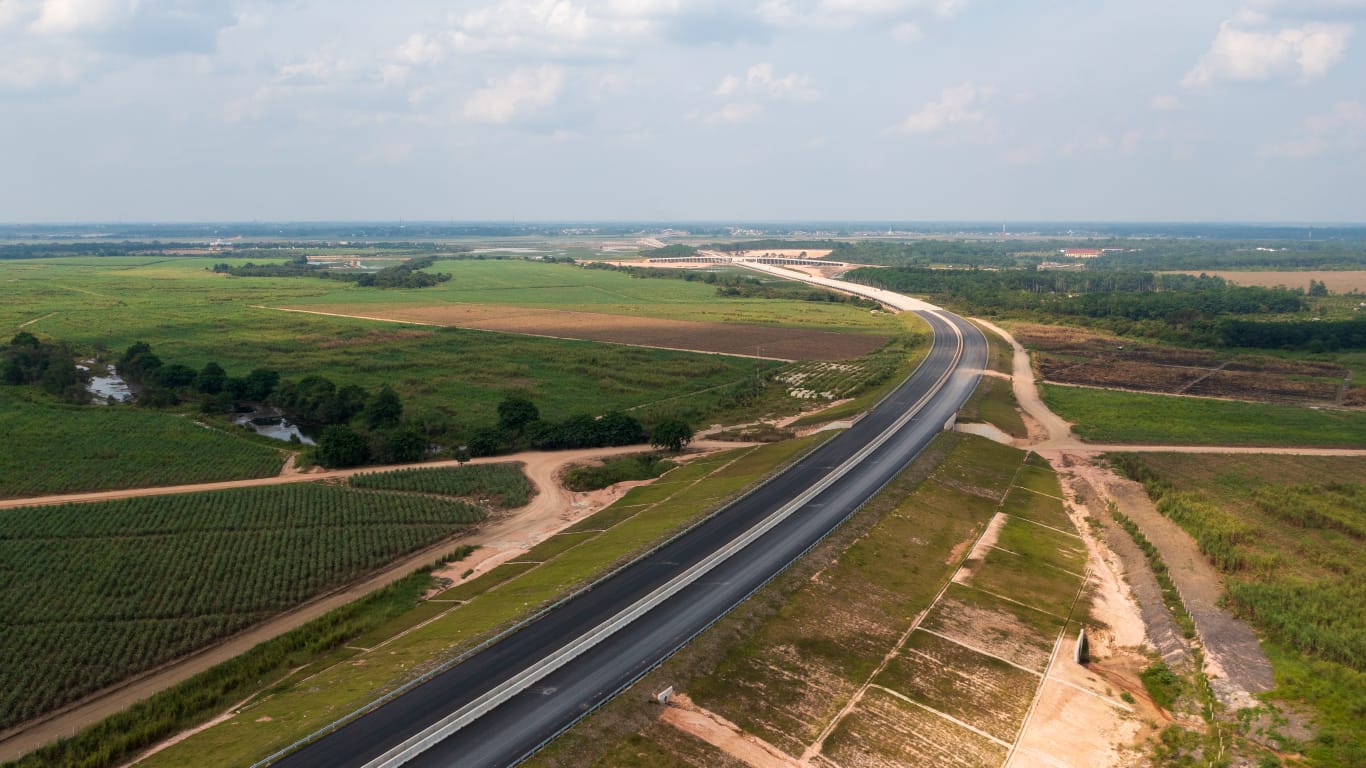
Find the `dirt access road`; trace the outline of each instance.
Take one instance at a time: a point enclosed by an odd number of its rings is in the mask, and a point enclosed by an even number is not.
[[[1039,395],[1027,354],[1008,332],[992,324],[978,321],[1010,343],[1014,349],[1012,387],[1031,435],[1025,446],[1049,460],[1063,480],[1094,505],[1089,513],[1098,519],[1109,520],[1105,505],[1111,501],[1136,524],[1159,551],[1196,626],[1205,651],[1205,671],[1220,702],[1231,710],[1257,705],[1253,694],[1270,690],[1275,685],[1271,666],[1252,628],[1219,607],[1223,578],[1201,553],[1195,540],[1175,523],[1159,513],[1140,484],[1117,475],[1112,469],[1096,460],[1100,453],[1122,451],[1196,452],[1207,453],[1269,453],[1311,455],[1366,455],[1366,451],[1283,448],[1241,448],[1166,446],[1098,445],[1080,443],[1071,432],[1070,425],[1048,409]],[[1149,625],[1149,635],[1165,656],[1177,655],[1171,645],[1174,638],[1166,620]]]
[[[435,574],[459,582],[457,574],[473,568],[468,580],[510,559],[619,498],[628,486],[620,485],[594,493],[573,493],[562,488],[557,477],[568,465],[611,456],[649,451],[650,446],[636,445],[611,448],[548,452],[530,452],[471,460],[471,464],[520,462],[537,493],[525,507],[498,512],[479,524],[412,554],[361,582],[326,594],[204,650],[149,671],[36,720],[21,725],[0,734],[0,762],[14,759],[51,741],[72,734],[211,667],[386,586],[439,559],[461,545],[478,545],[475,554]],[[280,476],[213,483],[72,494],[0,501],[0,508],[77,503],[348,478],[353,475],[407,468],[457,467],[456,461],[435,462],[308,473],[292,472],[292,461]],[[692,445],[698,456],[718,450],[745,447],[748,443],[696,440]]]

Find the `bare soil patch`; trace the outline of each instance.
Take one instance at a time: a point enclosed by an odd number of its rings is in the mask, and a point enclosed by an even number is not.
[[[1347,385],[1349,371],[1332,363],[1287,360],[1266,356],[1246,355],[1224,358],[1209,352],[1145,344],[1080,328],[1023,324],[1014,332],[1018,340],[1035,351],[1035,364],[1045,380],[1058,383],[1152,392],[1226,398],[1262,402],[1354,404],[1366,398]]]
[[[289,311],[539,336],[784,360],[843,360],[863,356],[880,348],[891,338],[884,335],[822,331],[795,328],[703,322],[547,309],[473,304],[447,304],[423,307],[335,305],[276,308]]]
[[[1203,274],[1220,277],[1235,285],[1248,286],[1273,287],[1281,286],[1292,288],[1308,289],[1311,280],[1323,282],[1331,293],[1348,293],[1354,290],[1366,292],[1366,269],[1352,271],[1204,271]],[[1202,271],[1182,271],[1178,274],[1200,275]]]

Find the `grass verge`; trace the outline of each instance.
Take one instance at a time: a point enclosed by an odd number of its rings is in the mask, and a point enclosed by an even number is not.
[[[1321,410],[1308,407],[1260,404],[1187,397],[1153,395],[1080,387],[1045,385],[1040,388],[1047,405],[1062,418],[1075,424],[1074,431],[1084,440],[1103,443],[1149,443],[1179,445],[1229,445],[1366,447],[1366,412]]]

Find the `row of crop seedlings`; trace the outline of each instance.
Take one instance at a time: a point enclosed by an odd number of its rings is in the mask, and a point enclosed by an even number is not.
[[[352,487],[412,492],[462,497],[476,496],[494,499],[501,507],[514,508],[526,505],[532,488],[518,463],[497,463],[490,464],[437,468],[412,468],[379,473],[371,473],[352,476],[349,481]]]
[[[193,494],[160,496],[87,504],[0,510],[0,659],[0,729],[221,638],[444,538],[486,515],[481,509],[457,500],[415,495],[382,494],[312,483]]]
[[[968,577],[952,584],[875,683],[895,694],[871,698],[865,707],[874,718],[880,710],[895,711],[900,723],[914,722],[913,733],[950,732],[957,754],[935,758],[956,765],[998,765],[1019,733],[1025,715],[1046,670],[1058,633],[1066,623],[1071,602],[1082,586],[1086,552],[1059,499],[1020,486],[1057,485],[1046,469],[1026,463],[1000,507],[1007,516],[995,544],[981,560],[964,563]],[[936,747],[915,736],[903,748],[927,757]],[[981,734],[957,727],[944,729],[949,720],[929,710],[972,725]],[[896,697],[903,696],[929,709],[909,706]]]
[[[848,363],[820,362],[814,361],[796,364],[777,376],[777,380],[789,386],[789,394],[800,399],[816,399],[835,400],[858,389],[867,377],[865,366]]]

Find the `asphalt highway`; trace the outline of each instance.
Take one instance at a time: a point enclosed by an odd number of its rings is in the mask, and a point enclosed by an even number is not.
[[[934,330],[934,343],[926,359],[910,377],[869,414],[776,477],[672,541],[398,697],[329,733],[274,763],[289,768],[370,768],[401,763],[389,756],[462,708],[466,712],[510,680],[596,629],[603,639],[519,692],[509,691],[487,712],[476,711],[463,726],[432,734],[402,765],[481,768],[514,765],[654,667],[809,550],[885,485],[927,445],[970,395],[986,362],[986,341],[974,326],[946,312],[920,312]],[[651,596],[659,602],[619,629],[604,635],[600,627],[626,609]],[[715,552],[728,549],[736,552],[681,589],[680,574],[699,572],[699,563],[716,561]],[[741,548],[735,541],[766,519],[770,527]],[[844,473],[834,480],[827,477],[843,464]],[[869,450],[880,437],[886,441]]]

